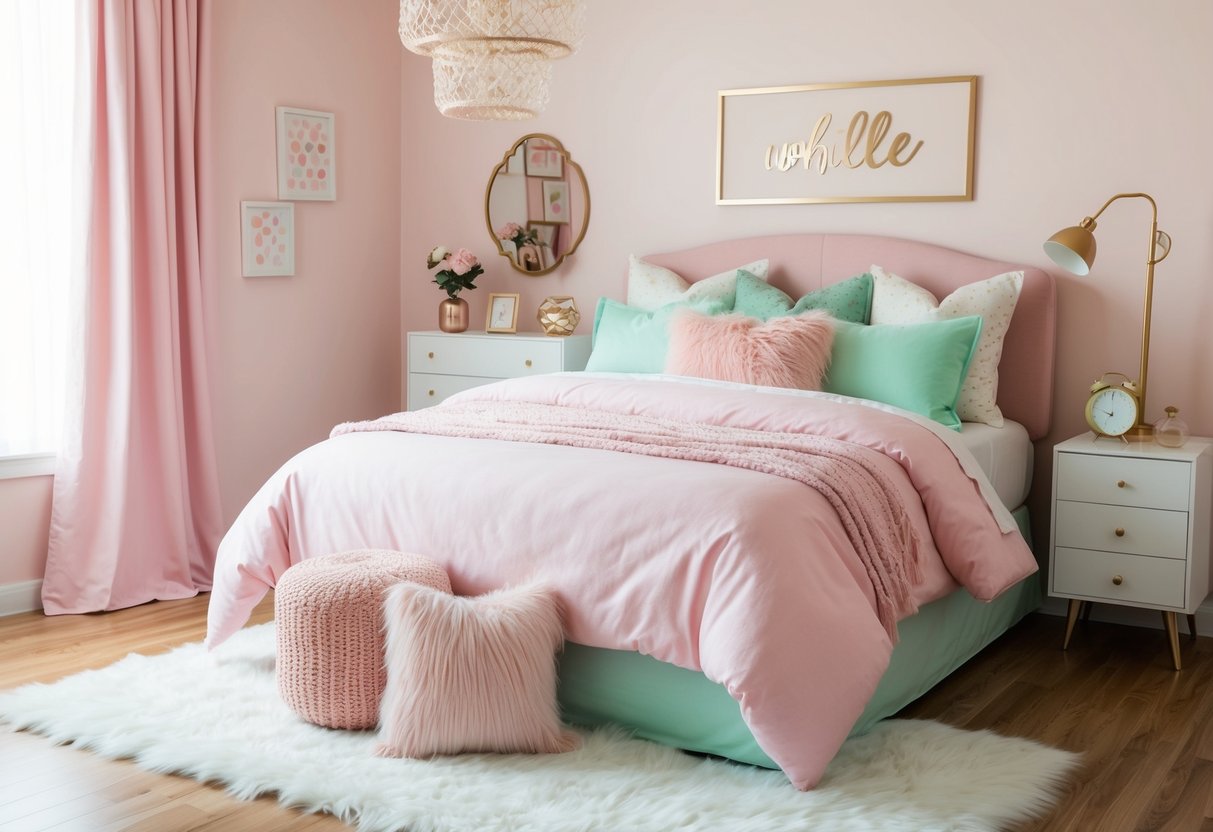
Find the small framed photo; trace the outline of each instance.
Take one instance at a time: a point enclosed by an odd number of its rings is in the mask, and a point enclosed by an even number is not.
[[[276,107],[277,133],[278,199],[286,200],[334,201],[336,197],[335,146],[335,117],[333,113],[290,107]]]
[[[527,223],[527,231],[533,234],[538,244],[553,249],[557,238],[559,223],[532,220]]]
[[[568,183],[563,180],[545,180],[542,182],[543,188],[543,215],[545,221],[555,223],[569,223],[570,211],[568,203]]]
[[[488,311],[486,321],[486,332],[495,333],[517,333],[517,319],[520,293],[490,293],[489,298]]]
[[[563,178],[563,157],[560,151],[545,140],[532,138],[526,142],[525,170],[526,176],[557,178]]]
[[[289,202],[265,202],[241,201],[241,229],[242,275],[246,277],[267,276],[289,276],[295,273],[294,251],[295,237],[294,204]]]

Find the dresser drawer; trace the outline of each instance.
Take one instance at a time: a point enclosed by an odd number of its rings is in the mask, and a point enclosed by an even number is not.
[[[1186,561],[1109,552],[1059,547],[1054,550],[1052,569],[1052,591],[1056,594],[1096,598],[1140,604],[1145,606],[1185,608]],[[1112,581],[1117,575],[1122,579],[1119,585]]]
[[[1187,550],[1188,516],[1187,512],[1140,508],[1058,500],[1055,505],[1055,538],[1057,546],[1064,547],[1149,555],[1184,560]]]
[[[481,377],[448,375],[417,373],[410,373],[408,377],[408,410],[416,410],[438,404],[447,398],[465,390],[495,382],[500,379]]]
[[[1076,453],[1058,453],[1056,499],[1139,507],[1187,511],[1189,504],[1190,463],[1115,456],[1105,456]]]
[[[562,371],[562,344],[558,339],[542,340],[536,338],[490,337],[450,337],[417,334],[409,337],[409,371],[416,373],[471,375],[501,379],[543,373]]]

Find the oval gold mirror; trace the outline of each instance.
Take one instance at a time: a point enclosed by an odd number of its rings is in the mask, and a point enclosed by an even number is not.
[[[544,134],[530,134],[518,140],[506,153],[491,174],[485,196],[486,223],[501,255],[507,257],[514,269],[532,276],[547,274],[559,266],[565,258],[574,253],[584,236],[588,225],[590,206],[589,194],[583,172],[556,138]]]

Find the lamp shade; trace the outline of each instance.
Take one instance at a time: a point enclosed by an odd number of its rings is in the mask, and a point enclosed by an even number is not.
[[[1057,232],[1044,243],[1044,251],[1057,265],[1072,273],[1082,276],[1089,274],[1096,255],[1096,240],[1090,229],[1084,226],[1088,221],[1084,221],[1084,225],[1065,228]]]

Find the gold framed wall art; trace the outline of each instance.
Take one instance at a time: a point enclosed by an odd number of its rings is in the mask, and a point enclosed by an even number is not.
[[[944,77],[721,90],[718,94],[716,201],[718,205],[945,201],[973,200],[977,76]]]

